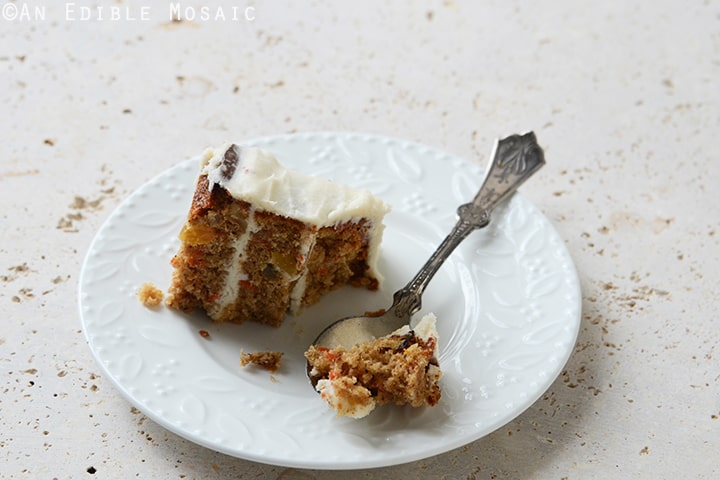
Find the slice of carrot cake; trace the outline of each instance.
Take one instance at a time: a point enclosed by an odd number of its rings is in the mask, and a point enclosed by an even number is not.
[[[366,191],[285,169],[270,151],[224,143],[220,148],[206,150],[200,160],[201,168],[187,219],[180,233],[181,247],[172,260],[173,278],[166,303],[170,307],[187,311],[202,308],[214,321],[239,323],[249,320],[279,327],[287,312],[297,314],[305,306],[317,302],[322,295],[345,284],[377,290],[381,279],[377,266],[383,227],[382,220],[390,207]]]
[[[441,395],[439,380],[442,374],[438,364],[436,319],[433,314],[427,314],[412,330],[406,326],[385,337],[362,343],[349,349],[340,347],[331,349],[311,346],[305,354],[311,368],[310,376],[316,383],[316,389],[338,415],[359,418],[366,416],[378,405],[393,403],[400,405],[409,404],[414,407],[437,405]]]

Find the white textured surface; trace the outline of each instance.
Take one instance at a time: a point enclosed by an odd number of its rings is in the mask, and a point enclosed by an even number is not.
[[[332,479],[338,473],[267,466],[216,453],[178,437],[132,408],[98,367],[85,343],[76,308],[78,274],[91,240],[111,211],[140,185],[208,145],[281,133],[333,130],[369,132],[420,142],[484,165],[494,137],[532,129],[546,151],[548,163],[521,191],[555,226],[577,266],[583,293],[582,322],[577,345],[561,377],[522,416],[485,438],[432,458],[400,466],[351,473],[350,478],[571,479],[642,478],[717,478],[720,424],[717,306],[720,302],[720,206],[717,189],[720,172],[717,144],[720,104],[720,7],[716,1],[609,1],[583,5],[567,0],[516,3],[504,1],[358,2],[257,2],[254,21],[169,21],[164,0],[152,1],[152,17],[145,21],[82,21],[64,18],[65,1],[1,2],[0,9],[46,4],[46,19],[0,19],[0,277],[0,403],[0,476],[7,478],[173,478]],[[431,200],[419,194],[407,200],[406,207],[422,211]],[[139,0],[101,1],[92,5],[139,7]],[[360,161],[353,169],[358,178],[368,174]]]
[[[142,306],[134,293],[148,279],[165,289],[170,283],[172,257],[196,182],[197,160],[184,161],[141,187],[110,216],[91,245],[80,281],[81,320],[91,348],[106,374],[142,412],[182,436],[230,455],[281,465],[329,469],[386,466],[424,458],[466,444],[502,426],[530,406],[558,376],[574,345],[580,318],[580,294],[577,276],[566,248],[548,221],[526,200],[518,195],[495,211],[490,227],[467,238],[429,288],[422,304],[442,319],[438,325],[443,396],[437,407],[428,409],[380,407],[368,419],[355,422],[336,418],[311,387],[306,377],[303,351],[323,328],[335,319],[390,305],[393,293],[411,279],[453,225],[455,208],[473,198],[483,178],[478,166],[425,146],[375,136],[330,133],[293,135],[248,142],[269,149],[289,168],[306,173],[317,170],[339,183],[357,186],[349,168],[361,159],[368,172],[362,181],[374,194],[400,210],[387,216],[381,262],[387,277],[379,294],[343,288],[277,329],[254,325],[210,324],[202,314],[189,317],[167,309],[150,310]],[[255,351],[260,343],[264,349],[284,352],[283,368],[271,377],[239,367],[240,351]],[[428,200],[423,210],[403,208],[409,198],[422,194]],[[197,330],[206,328],[212,341],[201,337]],[[227,430],[228,419],[241,428]]]

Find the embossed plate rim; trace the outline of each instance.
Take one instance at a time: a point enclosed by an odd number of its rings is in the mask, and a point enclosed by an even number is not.
[[[184,217],[197,170],[196,160],[190,159],[173,166],[136,190],[105,220],[88,250],[79,279],[79,304],[81,320],[90,349],[107,376],[131,403],[158,424],[193,442],[233,456],[266,463],[302,468],[345,469],[379,467],[414,461],[459,447],[502,427],[535,402],[559,375],[573,348],[580,323],[580,295],[577,274],[567,250],[548,220],[525,198],[516,194],[497,214],[491,226],[467,240],[454,255],[444,280],[440,271],[426,295],[427,310],[455,312],[432,291],[448,293],[447,288],[460,286],[463,306],[458,326],[449,327],[444,319],[446,350],[440,354],[445,375],[441,404],[431,409],[383,407],[359,422],[335,418],[304,383],[300,392],[295,366],[279,382],[294,396],[270,390],[264,380],[242,384],[242,391],[228,386],[239,380],[197,349],[197,317],[179,321],[177,314],[166,309],[154,312],[143,310],[133,293],[144,264],[154,265],[143,273],[149,280],[166,279],[170,267],[156,262],[172,255],[178,224]],[[455,207],[476,189],[481,179],[482,167],[426,145],[370,134],[333,132],[319,132],[265,137],[243,142],[277,150],[281,161],[291,168],[342,177],[337,180],[374,190],[378,196],[391,195],[386,187],[391,185],[404,195],[391,201],[395,210],[388,216],[386,236],[392,243],[383,247],[395,253],[397,240],[391,226],[411,226],[407,237],[441,239],[453,221]],[[177,351],[181,343],[195,362],[213,371],[213,376],[199,376],[182,358],[164,363],[162,353]],[[158,215],[133,213],[147,202],[148,195],[173,212]],[[276,427],[272,431],[248,422],[257,415]],[[281,428],[273,407],[293,422]],[[515,343],[526,349],[517,355],[506,356]],[[441,209],[434,209],[427,198],[441,197]],[[297,150],[308,156],[308,164],[297,164]],[[300,424],[299,419],[314,414],[312,427]],[[524,287],[522,299],[513,297],[518,282]],[[289,446],[285,455],[272,449],[278,443]],[[336,163],[346,161],[351,171],[341,173]],[[385,184],[379,175],[395,175],[394,182]],[[116,302],[100,305],[98,298],[104,295]],[[485,290],[489,277],[498,285]],[[372,152],[384,155],[380,166]],[[242,325],[243,331],[256,331],[256,327]],[[446,187],[458,198],[446,198]],[[291,321],[285,331],[293,333]]]

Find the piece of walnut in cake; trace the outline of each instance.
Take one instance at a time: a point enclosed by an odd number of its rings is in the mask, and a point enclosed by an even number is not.
[[[201,159],[201,168],[187,220],[180,233],[181,248],[172,260],[174,273],[166,305],[183,310],[203,309],[214,321],[242,322],[249,320],[276,326],[281,324],[287,312],[297,314],[305,306],[315,303],[326,293],[345,284],[377,290],[381,279],[377,266],[383,227],[382,220],[390,207],[366,191],[285,169],[268,150],[226,144],[219,148],[206,150]]]

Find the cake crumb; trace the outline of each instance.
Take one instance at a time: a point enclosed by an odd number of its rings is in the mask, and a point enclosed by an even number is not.
[[[198,332],[201,337],[205,338],[209,338],[210,336],[209,332],[208,332],[205,330],[199,330]]]
[[[138,297],[143,304],[147,307],[157,307],[162,302],[163,298],[163,292],[151,283],[145,283],[142,284],[137,293]]]
[[[240,364],[244,367],[251,364],[267,370],[271,372],[276,372],[280,366],[281,357],[283,356],[283,352],[266,351],[264,352],[259,352],[247,353],[241,352],[241,357]]]

